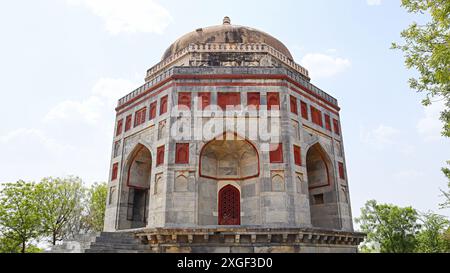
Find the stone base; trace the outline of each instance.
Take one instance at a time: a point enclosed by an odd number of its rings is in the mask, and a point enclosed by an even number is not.
[[[356,253],[358,245],[364,240],[364,234],[354,232],[332,231],[298,228],[247,228],[225,227],[223,228],[189,228],[184,229],[176,228],[167,228],[145,229],[129,232],[102,233],[86,252],[125,252],[148,253]]]
[[[136,233],[136,236],[149,246],[153,251],[161,253],[298,253],[313,252],[317,253],[322,252],[357,252],[357,247],[364,238],[364,234],[359,233],[295,228],[247,228],[225,227],[223,228],[197,229],[147,229]]]

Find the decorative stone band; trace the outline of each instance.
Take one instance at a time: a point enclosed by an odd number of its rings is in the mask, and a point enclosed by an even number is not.
[[[234,52],[257,53],[267,53],[274,57],[295,71],[301,74],[309,79],[309,75],[308,70],[293,61],[283,54],[272,47],[264,43],[250,43],[234,44],[212,43],[208,43],[206,44],[191,44],[187,47],[179,51],[173,55],[163,60],[159,63],[154,66],[147,71],[146,81],[150,80],[158,73],[179,59],[190,53],[215,52]]]
[[[187,244],[192,245],[199,244],[203,245],[208,244],[241,245],[268,244],[283,244],[288,245],[311,244],[342,245],[357,246],[363,241],[366,234],[362,233],[301,228],[268,228],[222,227],[220,228],[162,228],[146,229],[135,231],[135,236],[144,243],[152,245],[167,244],[173,244],[180,245]]]
[[[176,75],[193,75],[202,73],[204,74],[211,73],[211,69],[207,67],[173,67],[166,70],[155,77],[119,100],[118,103],[118,108],[122,107],[123,105],[144,94],[150,92],[150,89],[154,89],[160,85],[166,82]],[[283,74],[307,89],[319,97],[337,107],[338,104],[336,99],[325,92],[308,81],[304,79],[304,77],[297,72],[284,68],[264,68],[263,74],[268,75],[278,75]],[[217,67],[216,70],[222,71],[227,74],[246,74],[250,75],[255,74],[261,74],[262,71],[256,67],[247,67],[243,68],[239,67]]]

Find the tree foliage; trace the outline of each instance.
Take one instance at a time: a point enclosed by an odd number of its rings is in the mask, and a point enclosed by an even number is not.
[[[444,208],[450,208],[450,168],[442,168],[442,170],[444,174],[448,179],[448,188],[446,191],[442,190],[441,190],[445,199],[444,203],[441,204],[441,207]],[[450,161],[447,161],[447,164],[450,165]]]
[[[375,252],[390,253],[411,253],[415,252],[422,253],[435,253],[450,252],[450,222],[446,217],[430,212],[419,214],[416,210],[411,207],[400,207],[389,204],[379,204],[374,200],[369,200],[361,210],[361,216],[355,220],[360,226],[361,230],[367,234],[366,240],[360,247],[360,252],[369,253]]]
[[[103,230],[104,220],[106,205],[107,191],[107,187],[106,183],[95,183],[89,190],[88,197],[89,195],[88,201],[89,199],[88,210],[87,225],[91,231],[99,232]]]
[[[85,190],[84,190],[81,179],[77,177],[57,178],[48,177],[43,179],[40,183],[36,185],[37,195],[40,204],[37,208],[41,218],[42,224],[42,230],[43,234],[50,237],[50,241],[54,246],[58,240],[59,241],[67,238],[70,234],[70,229],[69,224],[73,223],[72,219],[77,218],[77,215],[81,214],[83,209],[82,204]]]
[[[25,253],[29,242],[33,239],[37,239],[40,235],[40,216],[37,209],[39,204],[38,200],[36,197],[36,187],[34,183],[22,181],[21,180],[15,183],[7,183],[3,185],[3,189],[0,192],[0,230],[2,238],[2,244],[15,250],[16,244],[20,246],[20,252]]]
[[[418,218],[418,212],[411,207],[402,208],[394,205],[386,204],[379,204],[374,200],[369,200],[361,210],[361,216],[355,220],[360,224],[361,230],[367,234],[366,247],[377,248],[380,252],[389,253],[410,253],[414,252],[416,243],[416,235],[419,230],[420,226],[417,222]]]
[[[410,13],[429,15],[431,20],[424,24],[420,24],[413,22],[408,28],[401,32],[401,37],[404,39],[405,43],[401,45],[393,43],[391,48],[403,50],[405,57],[405,63],[407,67],[416,69],[420,75],[416,78],[410,78],[409,83],[411,88],[420,92],[425,92],[425,98],[422,104],[427,105],[432,104],[432,99],[436,98],[444,100],[445,109],[441,114],[441,119],[444,123],[442,135],[450,137],[450,1],[446,0],[402,0],[402,6]]]
[[[418,233],[417,238],[416,252],[425,253],[441,253],[450,250],[448,247],[448,242],[446,241],[445,234],[449,226],[449,221],[443,216],[429,212],[421,215],[420,220],[422,223],[422,230]]]
[[[54,245],[58,241],[65,239],[76,234],[82,234],[102,230],[106,203],[107,188],[106,183],[95,184],[89,188],[84,187],[81,180],[77,177],[57,178],[47,177],[36,183],[21,181],[3,184],[0,193],[0,252],[37,252],[41,250],[32,244],[44,240],[48,241]]]

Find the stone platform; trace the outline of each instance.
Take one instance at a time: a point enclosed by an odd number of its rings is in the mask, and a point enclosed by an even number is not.
[[[85,252],[90,253],[105,253],[109,252],[130,253],[356,253],[358,245],[364,240],[364,233],[336,231],[302,228],[249,228],[221,227],[219,228],[166,228],[144,229],[127,232],[101,233]]]

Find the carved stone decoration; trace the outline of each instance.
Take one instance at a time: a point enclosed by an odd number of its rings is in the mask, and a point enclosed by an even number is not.
[[[163,189],[163,173],[158,173],[160,174],[156,174],[155,178],[154,191],[154,195],[161,194]]]
[[[349,203],[348,196],[348,191],[346,186],[342,185],[341,186],[341,193],[342,199],[341,197],[341,202],[348,203]]]
[[[176,192],[187,192],[188,190],[188,185],[189,171],[178,171],[175,173],[174,190]]]
[[[271,177],[272,191],[276,192],[280,192],[285,191],[285,186],[284,171],[271,171]]]
[[[158,140],[159,140],[163,139],[167,137],[167,133],[166,120],[162,120],[164,121],[159,122],[158,127]]]
[[[108,201],[108,205],[112,205],[116,203],[116,186],[112,186],[111,188],[110,186]]]
[[[304,185],[304,177],[302,173],[298,173],[298,171],[295,176],[295,180],[296,184],[297,193],[303,193],[303,188],[306,188],[306,185]]]

